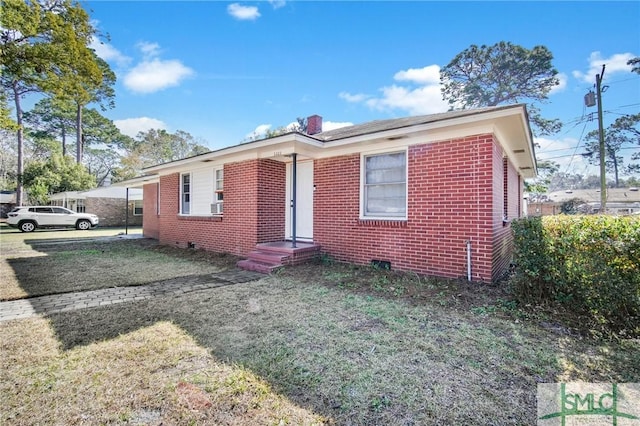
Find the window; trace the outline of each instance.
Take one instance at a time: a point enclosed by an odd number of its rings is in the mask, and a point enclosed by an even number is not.
[[[224,181],[223,176],[223,169],[218,169],[214,171],[214,192],[213,203],[211,207],[211,214],[223,214],[223,185]]]
[[[180,213],[186,215],[190,214],[191,189],[191,174],[181,174],[181,204]]]
[[[134,216],[138,216],[143,214],[143,200],[134,200],[133,213]]]
[[[363,182],[362,205],[362,216],[368,218],[406,218],[407,206],[406,181],[407,177],[406,152],[398,152],[363,156]]]
[[[53,212],[52,208],[50,207],[35,207],[37,208],[32,208],[28,209],[32,212],[34,211],[37,213],[43,213],[52,214]]]
[[[86,209],[83,199],[78,199],[76,202],[76,212],[79,213],[85,213]]]

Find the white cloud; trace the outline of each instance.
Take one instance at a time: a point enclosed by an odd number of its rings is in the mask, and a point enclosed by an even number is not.
[[[587,174],[593,170],[595,166],[590,165],[585,157],[581,155],[587,150],[584,147],[584,140],[579,141],[575,138],[570,137],[559,139],[552,139],[540,137],[535,137],[534,142],[538,144],[540,148],[536,148],[536,157],[538,161],[549,160],[556,162],[560,166],[559,171],[565,173],[570,173]]]
[[[558,85],[553,87],[549,92],[549,94],[554,94],[562,91],[566,88],[568,80],[568,76],[563,73],[559,73],[555,76],[558,78],[559,83]]]
[[[362,102],[369,98],[370,97],[369,95],[361,94],[353,94],[346,92],[340,92],[338,96],[342,99],[346,100],[348,102],[353,103],[357,103]]]
[[[278,9],[285,6],[286,5],[286,1],[284,0],[268,0],[274,9]]]
[[[151,93],[165,89],[169,87],[177,86],[182,80],[193,75],[194,71],[187,67],[177,60],[163,60],[155,58],[155,59],[146,60],[138,64],[128,72],[124,78],[124,83],[127,88],[136,93]]]
[[[406,82],[406,84],[395,84],[378,89],[382,94],[378,97],[361,93],[353,94],[346,92],[341,92],[338,96],[348,102],[353,103],[362,103],[372,109],[381,110],[392,110],[397,109],[406,111],[412,115],[429,114],[448,111],[449,107],[446,101],[442,99],[440,88],[440,67],[436,65],[430,65],[422,68],[402,70],[395,73],[394,79],[399,82]]]
[[[371,98],[364,103],[373,109],[381,110],[394,109],[406,110],[412,115],[430,114],[448,111],[448,104],[442,98],[439,85],[427,85],[412,89],[402,86],[392,85],[381,89],[383,96],[379,98]]]
[[[350,122],[338,122],[324,121],[322,125],[322,131],[327,131],[345,127],[351,126],[354,124]]]
[[[143,54],[145,58],[153,58],[158,56],[160,52],[160,47],[158,43],[155,43],[142,41],[136,44],[136,46]]]
[[[630,53],[622,53],[614,54],[608,58],[603,58],[600,51],[595,51],[590,54],[588,61],[589,63],[589,68],[586,73],[576,70],[572,73],[574,77],[588,83],[594,82],[596,74],[600,74],[602,71],[602,64],[606,65],[605,70],[605,74],[609,75],[614,73],[623,72],[631,72],[632,67],[626,63],[637,55]]]
[[[261,16],[260,12],[256,6],[243,6],[237,3],[233,3],[227,7],[227,11],[230,15],[236,19],[241,20],[255,20]]]
[[[398,71],[394,76],[395,81],[408,81],[420,84],[440,84],[440,67],[437,65],[430,65],[425,67],[417,69],[411,68],[407,70]]]
[[[257,138],[265,135],[267,131],[271,129],[272,125],[270,124],[261,124],[256,127],[252,132],[248,133],[245,137],[247,139],[255,139]]]
[[[93,37],[89,46],[92,49],[96,52],[97,56],[108,62],[115,62],[118,66],[123,67],[127,66],[131,62],[131,58],[123,54],[117,49],[111,45],[103,42]]]
[[[139,117],[137,118],[131,118],[120,120],[114,120],[114,123],[119,130],[124,134],[135,138],[139,132],[145,132],[151,129],[167,129],[167,125],[162,121],[157,119],[146,117]]]

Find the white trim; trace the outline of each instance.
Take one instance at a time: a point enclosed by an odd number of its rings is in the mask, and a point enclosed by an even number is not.
[[[216,210],[215,212],[211,212],[212,216],[223,216],[224,208],[224,165],[213,168],[213,195],[212,199],[211,208],[213,211],[214,205]],[[218,174],[219,170],[222,174],[222,187],[218,189]],[[218,200],[218,194],[222,194],[222,200]]]
[[[136,184],[140,186],[158,179],[158,175],[166,175],[226,164],[241,161],[271,158],[280,161],[286,161],[286,155],[295,152],[307,158],[317,159],[359,153],[374,146],[380,149],[396,150],[404,146],[432,143],[467,137],[472,135],[490,133],[494,134],[498,143],[504,148],[519,174],[526,178],[534,177],[536,173],[535,152],[524,105],[519,104],[490,111],[479,112],[450,118],[434,118],[434,121],[401,127],[323,141],[316,137],[293,132],[280,136],[251,142],[243,143],[196,156],[154,166],[144,169],[145,176],[114,184],[124,186]]]
[[[408,178],[409,160],[407,147],[402,147],[401,149],[387,150],[374,150],[360,153],[360,171],[359,194],[359,220],[374,220],[397,221],[408,221],[408,189],[409,185]],[[403,216],[379,216],[365,215],[365,202],[364,189],[366,177],[366,157],[389,154],[394,154],[397,153],[404,153],[405,157],[405,211]]]
[[[133,203],[133,216],[143,216],[144,214],[144,204],[142,199],[138,200],[131,200]],[[140,208],[142,211],[142,213],[136,213],[136,202],[140,202]]]
[[[192,187],[193,183],[192,174],[191,172],[180,173],[179,182],[179,210],[178,214],[182,216],[190,216],[191,214],[193,188]],[[189,176],[189,211],[186,213],[183,212],[183,208],[184,196],[183,189],[184,185],[183,176],[187,175]]]
[[[313,242],[314,223],[313,219],[314,199],[314,180],[315,162],[312,160],[297,161],[297,176],[298,180],[297,185],[297,218],[296,241]],[[285,225],[284,232],[285,240],[291,240],[292,236],[292,209],[291,205],[292,191],[292,162],[286,163],[286,170],[285,211]],[[310,172],[310,181],[302,181],[304,167],[307,168],[306,172]],[[306,218],[306,231],[304,228]],[[308,235],[301,235],[306,232]],[[308,186],[304,186],[305,182]],[[306,198],[307,203],[304,202]]]

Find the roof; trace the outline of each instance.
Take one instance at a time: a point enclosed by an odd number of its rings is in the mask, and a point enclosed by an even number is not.
[[[360,136],[388,130],[392,130],[424,124],[481,114],[490,111],[496,111],[513,107],[513,105],[507,106],[478,108],[445,112],[433,114],[382,120],[377,120],[360,124],[344,127],[312,135],[312,137],[326,142],[356,136]]]
[[[52,200],[77,199],[98,198],[120,198],[125,199],[127,195],[125,187],[108,186],[110,187],[101,187],[85,191],[70,191],[53,194],[50,198]],[[129,189],[129,199],[133,200],[136,199],[142,199],[142,189]]]
[[[292,132],[270,138],[242,143],[206,153],[145,168],[142,176],[126,181],[114,183],[114,186],[140,187],[161,175],[188,170],[196,165],[201,168],[206,162],[215,167],[228,162],[242,161],[253,158],[269,158],[287,162],[290,154],[295,153],[301,158],[321,158],[353,152],[365,152],[377,146],[405,146],[416,144],[463,138],[470,135],[493,133],[504,148],[505,152],[524,178],[536,177],[537,171],[533,141],[525,104],[508,105],[461,110],[434,114],[373,121],[309,135],[297,132]]]
[[[552,202],[562,202],[574,199],[579,199],[589,203],[600,203],[600,198],[601,194],[599,189],[578,189],[574,190],[556,191],[548,194],[548,200]],[[640,203],[640,189],[634,187],[630,188],[607,188],[607,202],[616,203]]]

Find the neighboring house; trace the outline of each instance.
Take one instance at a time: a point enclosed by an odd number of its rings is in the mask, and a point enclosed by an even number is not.
[[[295,132],[233,146],[197,156],[147,168],[144,176],[117,185],[144,188],[144,235],[174,246],[199,248],[249,257],[241,266],[256,269],[279,262],[292,263],[318,250],[336,260],[364,264],[372,263],[391,268],[444,277],[469,277],[475,281],[495,281],[507,271],[513,254],[510,221],[523,215],[523,179],[536,177],[536,163],[527,112],[524,105],[511,105],[378,121],[322,132],[322,119],[318,116],[309,116],[307,134]]]
[[[77,212],[83,212],[95,214],[100,218],[100,227],[125,226],[127,219],[127,189],[122,187],[108,186],[110,187],[101,187],[85,191],[70,191],[53,194],[50,198],[50,205],[66,207]],[[130,188],[128,196],[129,203],[128,208],[128,224],[132,226],[142,226],[143,214],[142,189]]]
[[[569,201],[575,200],[578,205],[578,210],[582,213],[599,213],[601,201],[600,189],[580,189],[578,190],[569,190],[552,192],[529,204],[529,215],[534,216],[554,215],[562,213],[562,205]],[[607,214],[619,215],[638,214],[640,211],[640,190],[636,187],[629,188],[607,188],[607,201],[606,206]]]
[[[7,213],[13,209],[16,205],[16,191],[0,191],[0,218],[7,218]]]

